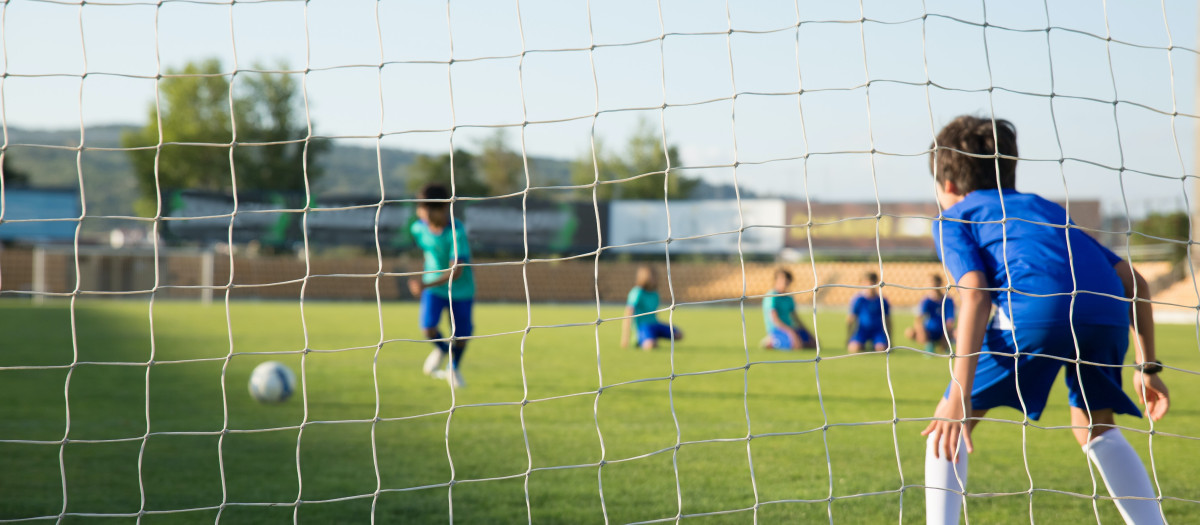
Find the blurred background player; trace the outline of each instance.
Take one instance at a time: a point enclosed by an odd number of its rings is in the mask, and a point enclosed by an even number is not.
[[[793,280],[792,274],[786,269],[780,268],[775,271],[773,287],[763,299],[763,310],[767,332],[762,344],[763,348],[784,350],[803,349],[816,349],[815,341],[797,315],[794,300],[790,295],[786,295]]]
[[[649,265],[642,265],[637,270],[636,283],[629,293],[622,326],[621,347],[627,347],[630,339],[630,331],[631,319],[636,328],[634,334],[638,346],[647,351],[656,348],[658,339],[673,339],[680,342],[684,336],[679,328],[659,322],[655,313],[659,306],[659,298],[655,271]]]
[[[851,302],[847,322],[849,337],[847,347],[848,353],[857,353],[863,350],[864,346],[871,344],[875,351],[884,351],[888,346],[887,334],[892,333],[892,329],[890,313],[890,304],[886,298],[882,298],[878,290],[878,274],[874,272],[867,272],[864,276],[863,284],[867,289],[855,295]]]
[[[1021,410],[1030,419],[1039,420],[1058,371],[1065,366],[1073,433],[1086,456],[1094,463],[1126,523],[1162,524],[1157,494],[1137,453],[1115,425],[1114,413],[1142,416],[1137,406],[1123,391],[1121,374],[1131,326],[1137,334],[1134,386],[1153,421],[1165,416],[1169,406],[1168,391],[1158,374],[1164,367],[1155,358],[1154,325],[1147,282],[1130,265],[1079,228],[1070,227],[1066,210],[1051,201],[1015,190],[1015,172],[1018,153],[1015,127],[1007,121],[961,116],[945,126],[936,137],[931,163],[938,199],[946,219],[935,222],[932,233],[939,256],[960,287],[960,307],[952,375],[928,427],[925,475],[927,523],[958,523],[968,476],[967,452],[974,450],[970,432],[989,409],[1006,406]],[[993,303],[997,313],[988,324]]]
[[[462,339],[473,334],[472,312],[475,289],[472,268],[463,265],[471,259],[466,229],[461,222],[451,217],[448,201],[450,194],[442,184],[432,183],[422,187],[416,198],[423,200],[416,205],[417,220],[411,226],[410,230],[416,245],[424,251],[424,274],[419,278],[410,278],[408,283],[411,293],[420,298],[420,322],[426,338],[431,340],[435,348],[424,361],[423,372],[435,378],[447,378],[454,388],[466,387],[459,368],[468,341]],[[439,340],[444,337],[438,328],[443,312],[449,308],[452,330],[452,344]],[[447,370],[442,369],[448,353],[452,356]]]
[[[906,337],[924,345],[925,352],[933,353],[944,347],[948,353],[950,347],[947,336],[953,336],[954,330],[955,306],[953,300],[943,294],[944,282],[940,274],[932,274],[931,279],[931,284],[933,288],[922,300],[918,306],[913,326],[906,329]]]

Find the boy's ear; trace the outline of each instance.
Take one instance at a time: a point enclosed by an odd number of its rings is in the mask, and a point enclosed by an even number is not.
[[[943,182],[944,185],[943,188],[945,192],[951,194],[956,195],[960,195],[959,189],[954,181],[950,179],[945,179]]]

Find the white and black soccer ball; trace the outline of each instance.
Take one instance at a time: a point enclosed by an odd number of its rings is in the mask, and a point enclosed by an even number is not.
[[[249,383],[250,394],[258,401],[264,403],[279,403],[288,400],[295,391],[295,375],[287,366],[277,361],[267,361],[256,366],[251,375]]]

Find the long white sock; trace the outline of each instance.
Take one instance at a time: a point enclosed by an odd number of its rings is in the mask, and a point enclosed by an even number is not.
[[[963,501],[963,488],[967,482],[968,463],[965,440],[961,438],[959,443],[960,457],[958,462],[954,463],[945,457],[935,458],[934,454],[936,442],[932,434],[927,440],[925,467],[925,480],[926,524],[931,525],[958,525]]]
[[[1157,496],[1138,454],[1126,440],[1119,429],[1110,429],[1091,440],[1083,449],[1100,473],[1110,495],[1116,498],[1133,497],[1156,498]],[[1126,523],[1139,525],[1163,523],[1158,502],[1154,500],[1116,499],[1115,503]]]

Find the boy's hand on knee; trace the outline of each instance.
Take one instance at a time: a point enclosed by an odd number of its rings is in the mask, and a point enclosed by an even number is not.
[[[1145,407],[1146,414],[1155,422],[1165,416],[1169,409],[1169,391],[1162,380],[1157,374],[1151,375],[1135,372],[1134,377],[1134,388],[1138,395],[1139,399]]]

